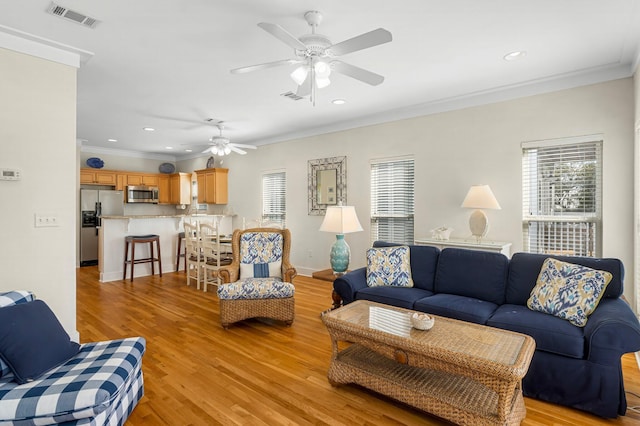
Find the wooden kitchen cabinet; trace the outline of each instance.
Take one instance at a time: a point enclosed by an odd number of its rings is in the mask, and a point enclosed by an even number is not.
[[[191,203],[191,173],[174,173],[169,175],[162,175],[158,176],[159,200],[159,204],[184,204],[186,205]]]
[[[158,186],[159,184],[158,178],[159,178],[158,174],[131,173],[127,173],[126,178],[127,185],[131,185]]]
[[[211,204],[227,204],[228,200],[228,169],[222,168],[209,168],[211,169],[196,170],[198,187],[198,203]]]
[[[80,183],[83,184],[110,185],[116,186],[116,175],[115,171],[102,170],[86,169],[80,169]]]
[[[171,194],[170,179],[169,175],[162,175],[164,176],[159,176],[158,181],[158,204],[171,204]]]

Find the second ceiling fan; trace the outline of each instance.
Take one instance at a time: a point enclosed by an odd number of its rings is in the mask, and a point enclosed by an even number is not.
[[[301,97],[310,96],[310,100],[315,104],[315,90],[328,86],[330,82],[329,77],[332,71],[343,74],[373,86],[381,84],[384,80],[383,76],[356,66],[344,62],[334,58],[353,52],[383,44],[392,41],[392,34],[385,29],[379,28],[333,45],[326,36],[316,33],[316,29],[322,20],[322,14],[317,11],[307,11],[304,16],[312,30],[311,34],[306,34],[297,38],[278,25],[264,22],[258,24],[259,27],[294,49],[295,58],[287,59],[233,69],[230,72],[236,74],[285,65],[299,65],[291,74],[291,78],[298,84],[297,95]]]
[[[243,155],[247,152],[243,149],[257,149],[257,146],[236,143],[232,143],[228,137],[222,136],[223,125],[220,121],[216,126],[219,131],[219,135],[213,136],[209,139],[209,147],[201,153],[211,153],[220,156],[228,155],[233,152]]]

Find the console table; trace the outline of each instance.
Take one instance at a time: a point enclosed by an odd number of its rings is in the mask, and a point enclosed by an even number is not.
[[[441,250],[445,248],[458,248],[494,252],[501,253],[509,257],[512,243],[486,240],[478,242],[473,239],[452,238],[448,240],[442,240],[431,238],[419,238],[414,241],[414,245],[427,245],[436,247]]]

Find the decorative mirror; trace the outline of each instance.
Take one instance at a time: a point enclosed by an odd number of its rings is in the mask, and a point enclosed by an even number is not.
[[[309,215],[324,215],[327,207],[333,205],[346,204],[346,157],[342,156],[311,160],[308,161],[308,195]]]

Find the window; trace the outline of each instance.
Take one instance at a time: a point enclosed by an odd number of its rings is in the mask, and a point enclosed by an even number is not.
[[[263,223],[272,224],[277,224],[285,228],[286,200],[286,173],[282,171],[280,172],[271,172],[263,174],[262,179],[262,219]]]
[[[413,158],[404,158],[400,159],[388,159],[371,161],[371,241],[381,240],[406,244],[413,244],[414,240],[414,162]]]
[[[596,136],[560,140],[527,142],[522,144],[523,152],[522,164],[523,180],[523,224],[524,250],[535,253],[599,257],[601,250],[602,155],[602,139]]]

